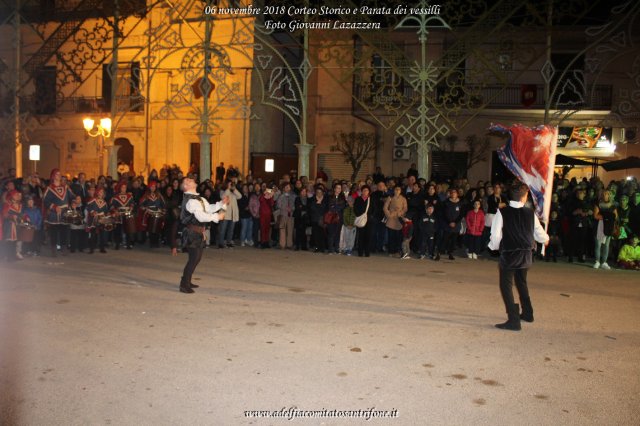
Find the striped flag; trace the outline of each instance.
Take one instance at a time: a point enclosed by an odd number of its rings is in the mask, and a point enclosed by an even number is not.
[[[531,192],[536,214],[541,221],[546,224],[549,216],[552,192],[558,129],[554,126],[543,125],[531,128],[517,124],[508,128],[502,125],[492,123],[490,130],[508,134],[509,138],[506,144],[498,150],[498,156],[508,169],[524,183],[528,185]]]

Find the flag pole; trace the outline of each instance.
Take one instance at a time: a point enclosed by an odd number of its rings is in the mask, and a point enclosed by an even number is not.
[[[558,127],[553,125],[553,136],[551,142],[550,140],[549,166],[547,175],[543,209],[543,216],[545,233],[548,230],[551,202],[553,192],[554,174],[558,133]],[[543,245],[540,255],[544,256],[546,247]]]

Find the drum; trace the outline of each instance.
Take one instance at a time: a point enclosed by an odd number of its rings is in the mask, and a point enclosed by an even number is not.
[[[73,225],[81,225],[83,220],[82,216],[80,212],[74,209],[65,209],[62,214],[63,218],[63,222],[66,224]]]
[[[148,222],[147,229],[149,233],[159,233],[161,230],[163,225],[164,219],[166,213],[165,210],[148,210]]]
[[[22,223],[17,225],[17,240],[20,241],[29,243],[33,241],[35,235],[36,227],[30,225],[26,223]]]
[[[114,219],[112,216],[108,215],[97,215],[96,217],[97,225],[102,228],[106,231],[112,231],[114,227]]]
[[[131,209],[128,209],[125,213],[124,210],[121,214],[122,222],[124,225],[125,232],[128,234],[134,234],[137,232],[136,219]]]

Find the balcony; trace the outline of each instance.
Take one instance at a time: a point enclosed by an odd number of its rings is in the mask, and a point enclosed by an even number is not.
[[[21,98],[21,110],[24,112],[29,112],[35,115],[70,114],[102,114],[111,112],[105,107],[105,103],[102,98],[92,97],[78,97],[68,98],[61,104],[57,104],[41,100],[37,102],[34,96]],[[122,97],[117,97],[116,101],[118,113],[136,114],[140,114],[144,112],[144,98]],[[11,97],[5,97],[2,101],[1,110],[3,115],[10,115],[12,110],[13,100]]]
[[[436,87],[435,93],[436,103],[451,105],[457,102],[461,104],[463,108],[477,108],[483,106],[490,109],[545,109],[544,85],[534,85],[535,96],[527,104],[523,103],[523,86],[519,85],[497,86],[479,86],[465,85],[465,92],[457,96],[445,97],[446,87]],[[384,105],[409,105],[419,102],[419,94],[408,84],[402,85],[399,89],[393,88],[384,88],[378,91],[371,84],[353,85],[354,97],[371,110],[379,109],[383,113]],[[552,102],[551,109],[610,111],[613,104],[612,94],[614,88],[610,85],[594,85],[587,88],[586,93],[577,94],[572,92],[571,101],[564,100],[568,96],[564,95],[562,103]],[[358,110],[363,108],[355,101],[353,109]],[[428,97],[433,97],[434,93],[429,93]]]

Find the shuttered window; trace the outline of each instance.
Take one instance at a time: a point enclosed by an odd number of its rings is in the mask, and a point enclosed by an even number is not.
[[[334,179],[345,180],[349,180],[352,173],[352,168],[350,164],[345,162],[345,158],[344,155],[339,153],[335,154],[331,153],[332,154],[318,154],[318,168],[323,167],[324,171],[329,177],[329,181]],[[362,167],[357,177],[356,181],[364,180],[368,174],[374,173],[374,164],[373,159],[368,159],[363,162]]]

